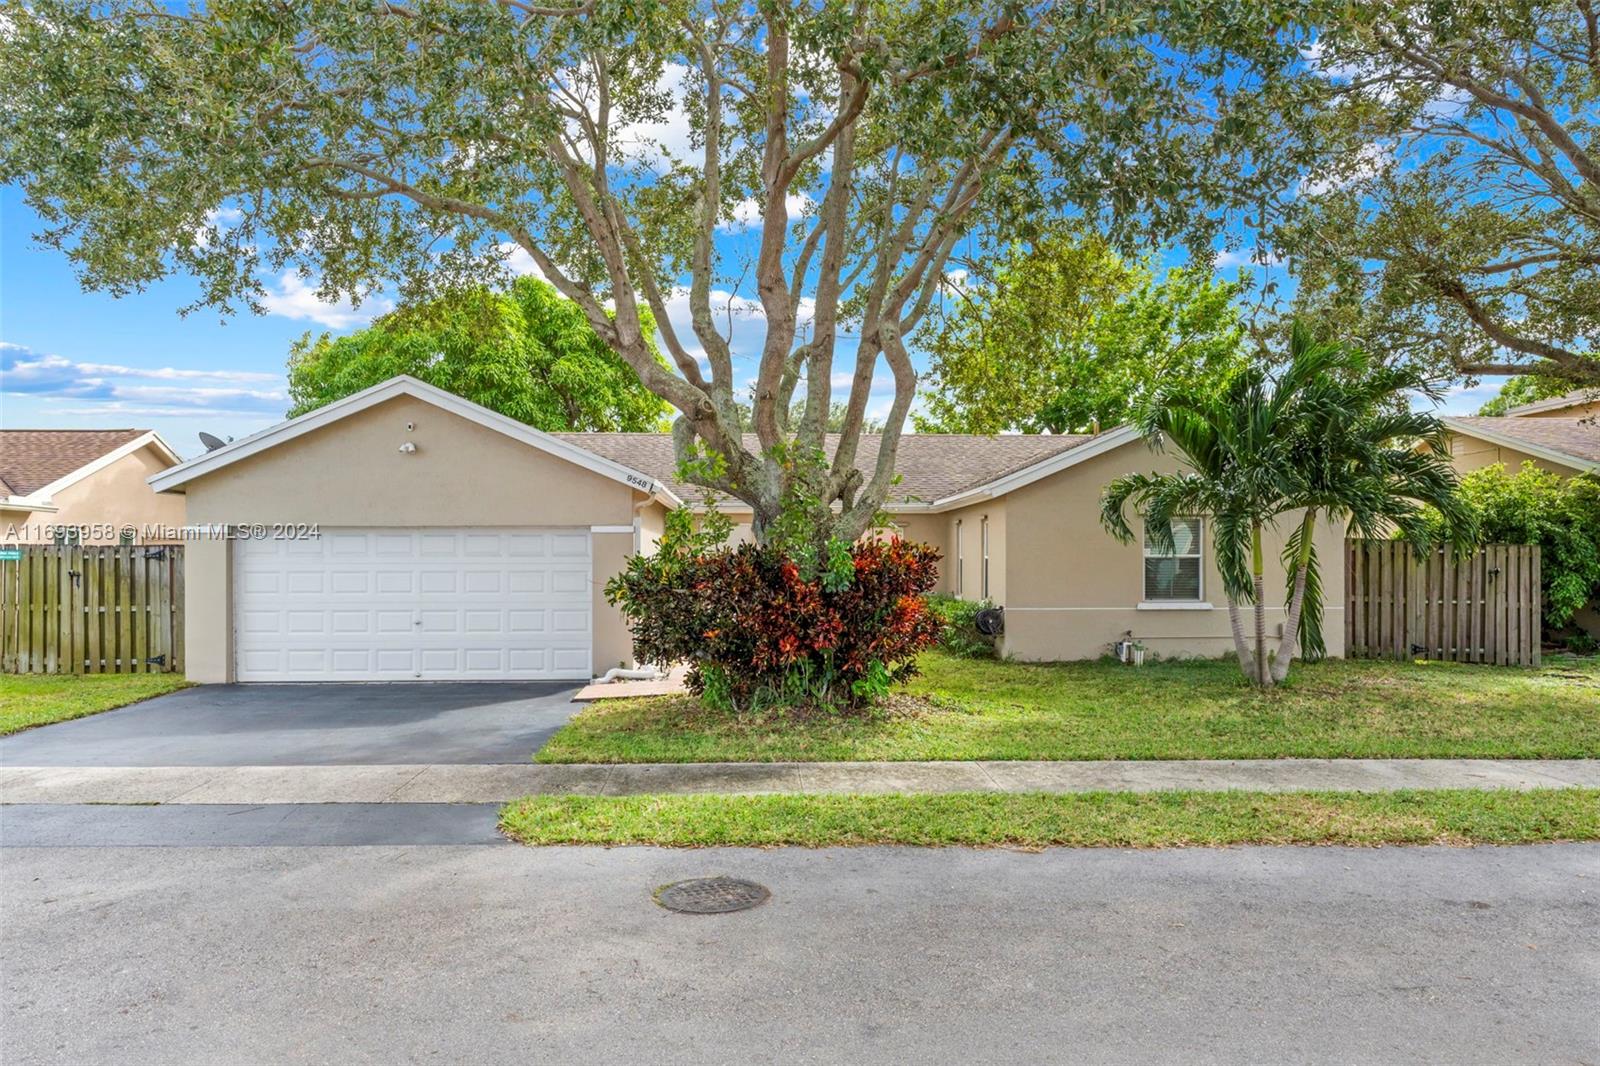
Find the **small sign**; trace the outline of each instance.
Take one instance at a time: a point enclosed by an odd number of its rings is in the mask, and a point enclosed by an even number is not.
[[[22,556],[22,552],[20,548],[0,548],[0,561],[19,561]]]

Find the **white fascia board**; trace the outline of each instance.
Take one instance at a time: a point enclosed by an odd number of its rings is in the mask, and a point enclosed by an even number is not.
[[[8,496],[0,500],[0,509],[11,510],[24,510],[45,513],[55,513],[59,511],[59,507],[50,503],[28,497]]]
[[[181,457],[154,431],[149,431],[131,440],[49,484],[43,486],[24,498],[37,504],[50,501],[54,494],[92,475],[125,457],[147,446],[154,447],[169,464],[181,464]]]
[[[1137,429],[1132,426],[1123,426],[1105,432],[1082,444],[990,482],[935,501],[930,505],[917,509],[935,512],[947,511],[993,499],[1140,439]]]
[[[1080,445],[1054,455],[991,482],[934,501],[907,501],[886,503],[882,509],[889,514],[936,514],[958,509],[1002,496],[1017,489],[1140,439],[1137,429],[1131,426],[1123,426],[1105,432]],[[746,503],[721,501],[717,509],[740,511],[750,509]],[[697,502],[692,509],[703,514],[707,509]]]
[[[299,416],[240,439],[149,478],[148,483],[158,491],[172,491],[194,479],[399,396],[411,396],[562,459],[646,493],[672,508],[683,502],[658,481],[632,469],[550,435],[504,415],[403,374]]]
[[[1547,446],[1530,442],[1512,435],[1484,429],[1479,424],[1462,422],[1447,416],[1441,419],[1451,431],[1519,451],[1566,466],[1581,470],[1600,472],[1600,462],[1565,453]]]
[[[1509,408],[1504,413],[1504,417],[1514,417],[1554,410],[1559,410],[1567,407],[1581,405],[1600,397],[1600,392],[1578,389],[1562,395]]]

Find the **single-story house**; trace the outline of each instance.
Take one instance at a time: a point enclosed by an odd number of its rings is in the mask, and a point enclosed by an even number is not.
[[[547,434],[414,379],[398,377],[154,475],[152,487],[187,499],[186,618],[188,676],[199,681],[583,678],[633,659],[621,614],[605,602],[603,586],[631,554],[653,550],[669,508],[698,506],[696,491],[676,481],[670,439],[660,434]],[[1097,499],[1107,481],[1128,471],[1176,468],[1176,459],[1150,451],[1131,429],[1081,436],[907,436],[898,461],[902,481],[887,509],[906,536],[930,542],[945,552],[941,589],[968,599],[990,599],[1007,609],[1002,652],[1025,661],[1097,657],[1129,632],[1157,655],[1218,655],[1232,648],[1208,531],[1200,519],[1179,530],[1179,552],[1164,556],[1142,542],[1120,545],[1100,528]],[[1318,532],[1327,589],[1343,589],[1342,531],[1330,524]],[[1342,602],[1333,595],[1325,628],[1330,654],[1342,654]],[[1274,630],[1282,617],[1283,573],[1275,565],[1267,580]],[[867,440],[861,459],[870,463],[878,441]]]
[[[176,452],[154,431],[138,429],[0,429],[0,544],[66,543],[106,545],[169,542],[185,523],[184,498],[154,491],[147,479],[182,462]]]

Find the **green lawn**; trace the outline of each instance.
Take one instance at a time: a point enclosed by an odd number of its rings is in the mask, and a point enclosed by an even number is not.
[[[187,683],[180,674],[145,674],[141,675],[0,675],[0,736],[37,726],[87,716],[186,687]]]
[[[1284,757],[1449,757],[1564,758],[1600,756],[1600,660],[1565,660],[1540,669],[1338,660],[1296,666],[1287,687],[1264,694],[1249,689],[1232,662],[1166,661],[1136,669],[1102,662],[1041,665],[958,659],[930,653],[920,660],[925,675],[910,690],[934,701],[929,710],[845,721],[721,716],[684,697],[596,702],[573,719],[536,757],[543,762],[612,762],[1261,758]]]
[[[501,827],[510,837],[529,844],[572,844],[696,846],[844,846],[891,844],[924,846],[1115,847],[1213,846],[1250,843],[1282,845],[1505,844],[1600,839],[1600,790],[1549,790],[1520,792],[1439,790],[1385,793],[1285,793],[1209,792],[1045,794],[674,796],[595,797],[543,796],[516,801],[502,809]]]

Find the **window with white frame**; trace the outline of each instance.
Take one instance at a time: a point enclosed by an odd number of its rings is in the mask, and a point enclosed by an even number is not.
[[[990,596],[990,564],[989,541],[989,522],[988,515],[983,515],[980,526],[981,538],[981,598],[987,600]]]
[[[962,537],[962,520],[958,518],[955,522],[954,538],[955,544],[955,595],[959,597],[964,593],[963,570]]]
[[[1171,523],[1172,539],[1171,550],[1163,550],[1155,544],[1147,527],[1144,541],[1144,579],[1143,600],[1149,601],[1199,602],[1202,598],[1202,520],[1198,518],[1176,518]]]

